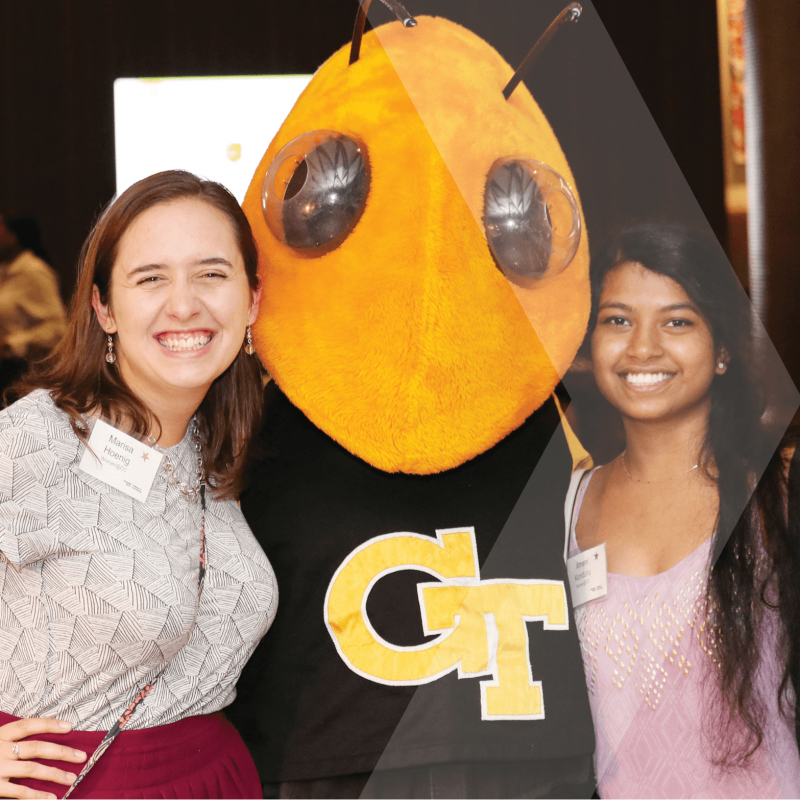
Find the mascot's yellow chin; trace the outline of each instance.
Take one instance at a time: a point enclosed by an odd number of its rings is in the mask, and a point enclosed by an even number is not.
[[[243,204],[260,246],[264,298],[254,337],[260,356],[283,392],[315,425],[358,457],[382,471],[427,474],[452,469],[494,446],[542,405],[573,358],[582,339],[589,313],[588,246],[585,234],[565,271],[524,287],[512,286],[496,265],[487,244],[482,218],[487,175],[498,158],[529,158],[547,164],[575,188],[569,167],[549,124],[527,90],[521,85],[507,102],[501,91],[514,71],[486,42],[448,20],[422,17],[413,32],[395,22],[365,36],[359,61],[348,67],[349,46],[338,52],[322,67],[282,127],[260,164]],[[302,255],[275,236],[264,220],[261,191],[268,168],[281,149],[298,136],[321,129],[342,133],[362,144],[369,171],[369,190],[363,214],[341,245],[317,257]]]

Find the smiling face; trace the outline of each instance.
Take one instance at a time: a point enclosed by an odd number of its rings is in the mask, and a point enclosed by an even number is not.
[[[724,349],[715,346],[711,330],[697,307],[678,283],[637,263],[626,262],[607,273],[600,298],[597,321],[592,337],[592,355],[594,376],[601,392],[626,418],[638,420],[663,420],[680,417],[699,411],[707,413],[710,403],[709,391],[715,375],[725,373],[728,357]]]
[[[111,274],[108,304],[102,304],[96,286],[93,304],[101,326],[107,333],[113,333],[118,366],[130,389],[151,408],[183,400],[197,407],[214,380],[230,366],[242,346],[247,325],[253,322],[257,313],[259,293],[250,288],[234,227],[224,214],[202,199],[186,198],[153,206],[136,217],[121,239]]]

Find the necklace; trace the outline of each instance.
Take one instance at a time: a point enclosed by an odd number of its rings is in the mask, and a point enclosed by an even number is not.
[[[689,473],[698,468],[699,463],[680,473],[671,477],[657,481],[647,481],[636,478],[633,477],[628,470],[625,463],[625,455],[626,451],[623,451],[621,461],[623,469],[627,477],[632,481],[644,484],[657,484],[669,482]]]
[[[166,481],[170,485],[177,487],[187,502],[194,501],[200,496],[201,488],[204,482],[204,464],[202,454],[202,446],[196,417],[192,417],[190,423],[196,456],[196,473],[194,481],[191,486],[184,482],[177,474],[167,451],[163,449],[157,444],[152,436],[148,436],[148,440],[156,451],[162,454]]]

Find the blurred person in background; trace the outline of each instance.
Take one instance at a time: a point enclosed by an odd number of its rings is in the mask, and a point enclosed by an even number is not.
[[[41,256],[43,252],[39,243],[38,226],[33,219],[17,218],[3,212],[0,216],[0,394],[23,373],[29,361],[42,359],[59,341],[65,330],[66,316],[59,292],[56,274]]]

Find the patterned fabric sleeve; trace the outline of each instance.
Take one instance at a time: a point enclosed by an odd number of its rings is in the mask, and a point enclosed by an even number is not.
[[[76,456],[80,444],[65,421],[43,392],[37,391],[0,413],[0,553],[18,571],[49,556],[71,552],[59,540],[62,523],[74,513],[67,485],[71,474],[68,468]]]

